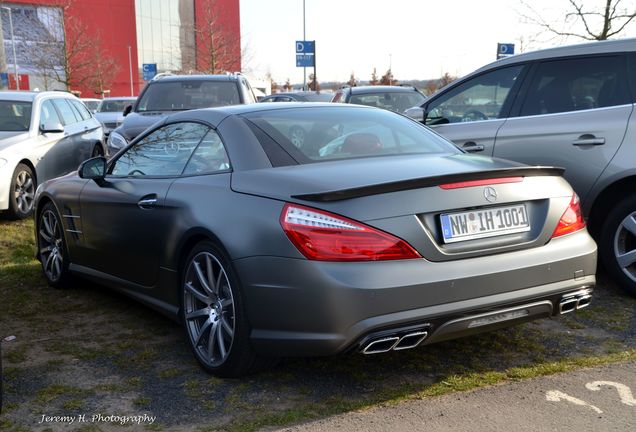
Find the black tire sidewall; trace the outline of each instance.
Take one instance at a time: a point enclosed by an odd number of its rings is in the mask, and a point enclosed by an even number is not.
[[[9,208],[10,217],[16,219],[24,219],[28,217],[32,214],[33,210],[33,204],[29,211],[25,213],[19,210],[17,203],[14,196],[14,191],[18,176],[20,172],[26,171],[30,176],[33,182],[34,188],[34,193],[36,188],[36,180],[32,169],[27,165],[20,162],[16,167],[12,176],[10,185]]]
[[[602,226],[599,245],[599,254],[602,263],[605,269],[620,286],[629,294],[636,297],[636,282],[626,275],[618,264],[614,250],[614,241],[618,228],[624,219],[629,215],[636,212],[636,197],[629,197],[619,202],[608,214],[607,218]]]
[[[225,252],[210,241],[204,241],[197,244],[190,252],[184,263],[181,273],[179,290],[180,312],[180,318],[189,346],[202,367],[211,374],[221,377],[236,377],[249,373],[256,358],[249,340],[250,330],[245,310],[243,295],[240,282]],[[224,269],[229,280],[234,303],[234,338],[227,358],[220,366],[210,366],[203,361],[192,340],[188,330],[185,318],[184,295],[184,287],[187,270],[194,257],[203,252],[210,253],[215,256]]]

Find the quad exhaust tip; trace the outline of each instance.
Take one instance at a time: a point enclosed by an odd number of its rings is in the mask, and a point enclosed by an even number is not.
[[[576,292],[567,294],[563,296],[559,303],[559,313],[564,314],[572,312],[576,310],[581,309],[586,307],[590,304],[592,297],[592,289],[586,288]]]
[[[394,335],[373,339],[364,345],[361,351],[364,354],[375,354],[384,353],[393,350],[397,351],[414,348],[420,344],[428,335],[428,331],[418,331],[414,332],[401,335]]]

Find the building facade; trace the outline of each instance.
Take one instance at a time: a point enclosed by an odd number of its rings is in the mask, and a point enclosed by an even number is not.
[[[241,71],[239,0],[11,0],[0,3],[1,21],[4,42],[0,48],[0,72],[5,72],[5,87],[16,88],[16,74],[21,89],[70,89],[83,97],[120,96],[137,95],[145,83],[143,69],[144,64],[156,65],[157,72],[179,72],[183,73]]]

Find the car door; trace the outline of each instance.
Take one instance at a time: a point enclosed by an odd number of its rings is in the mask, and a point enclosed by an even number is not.
[[[56,109],[62,121],[64,128],[65,139],[56,144],[55,149],[55,153],[56,165],[58,169],[56,176],[62,175],[77,169],[78,165],[78,158],[77,154],[79,145],[80,137],[83,132],[83,128],[81,124],[81,118],[65,98],[53,98],[52,102]]]
[[[515,65],[489,71],[466,80],[432,97],[430,101],[424,105],[426,115],[425,124],[452,141],[459,147],[467,151],[487,155],[493,155],[496,133],[505,122],[509,111],[525,72],[526,66],[522,65]]]
[[[179,208],[165,205],[166,195],[171,185],[182,173],[188,161],[209,127],[197,123],[181,122],[162,126],[149,133],[117,158],[109,163],[108,173],[103,183],[89,182],[82,191],[80,198],[82,224],[84,236],[83,252],[79,254],[82,265],[144,287],[151,287],[157,282],[160,255],[163,249],[166,237],[170,235],[171,228],[178,219]]]
[[[593,185],[617,151],[623,140],[632,109],[625,58],[621,54],[570,58],[542,61],[537,64],[522,93],[525,97],[517,102],[508,121],[500,128],[496,138],[494,156],[531,164],[560,166],[566,168],[565,177],[572,185],[583,201]]]
[[[101,123],[95,119],[85,106],[78,100],[74,99],[67,99],[76,112],[76,116],[80,116],[79,125],[81,131],[77,138],[77,146],[75,165],[79,166],[80,163],[94,155],[103,155],[103,148],[100,146],[103,139],[103,135]],[[98,152],[93,152],[97,148]]]
[[[62,120],[51,99],[45,99],[35,107],[34,120],[34,126],[36,129],[36,135],[35,144],[32,150],[33,158],[36,162],[36,170],[38,183],[66,173],[66,163],[63,149],[67,147],[72,147],[74,138],[66,132]],[[64,132],[42,132],[43,127],[58,123],[64,128]]]

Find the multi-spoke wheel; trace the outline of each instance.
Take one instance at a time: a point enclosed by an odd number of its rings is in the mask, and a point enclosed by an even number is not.
[[[224,377],[240,376],[255,370],[258,359],[251,346],[248,338],[249,332],[242,301],[242,295],[238,280],[223,253],[211,242],[202,242],[193,249],[188,258],[184,269],[181,289],[182,319],[192,349],[196,357],[205,369],[216,375]]]
[[[49,285],[57,288],[62,286],[69,280],[68,267],[68,260],[64,242],[63,231],[60,218],[54,205],[49,201],[43,208],[38,219],[37,224],[38,255],[41,262],[44,275]]]
[[[12,218],[21,219],[28,217],[32,213],[36,188],[36,184],[33,172],[30,167],[24,164],[18,164],[16,168],[12,179],[10,191],[9,208]]]
[[[301,127],[297,126],[293,126],[290,130],[290,139],[293,145],[299,148],[301,148],[303,145],[306,138],[306,131]]]
[[[636,297],[636,198],[630,197],[619,203],[610,211],[603,225],[599,248],[600,256],[606,269],[625,290],[632,295]]]

